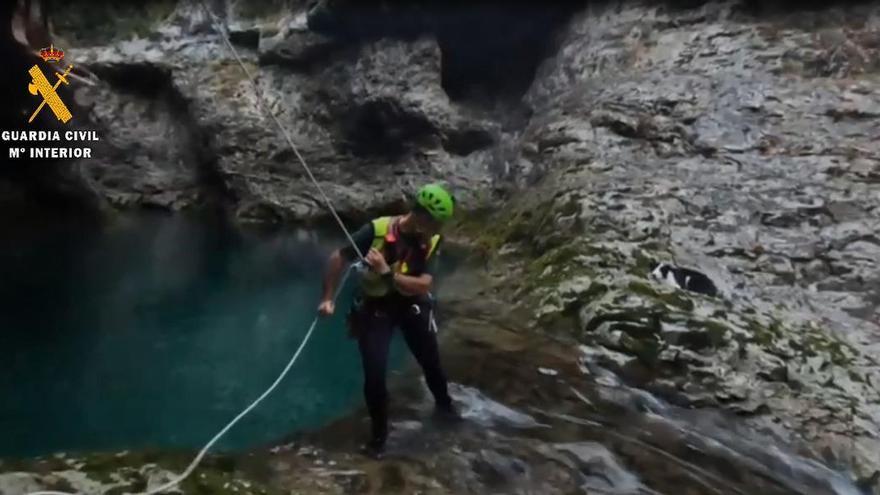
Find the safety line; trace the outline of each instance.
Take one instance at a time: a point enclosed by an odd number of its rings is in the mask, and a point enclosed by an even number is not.
[[[316,326],[320,316],[316,316],[312,322],[308,331],[293,356],[273,383],[256,399],[246,408],[242,411],[212,438],[200,451],[184,472],[166,483],[156,488],[145,491],[126,495],[154,495],[162,492],[179,484],[192,474],[209,450],[221,438],[237,423],[261,403],[264,399],[270,395],[286,376],[299,357],[309,340]],[[56,491],[34,491],[26,495],[76,495],[76,493]],[[335,300],[348,278],[353,268],[350,266],[336,291]]]
[[[199,0],[201,7],[209,18],[230,52],[233,56],[247,77],[254,90],[258,103],[263,111],[270,115],[290,147],[324,200],[326,206],[333,216],[348,239],[360,259],[366,263],[364,255],[357,245],[349,231],[333,206],[331,201],[313,174],[310,168],[291,138],[289,133],[265,101],[255,79],[248,69],[231,43],[227,34],[222,26],[203,0]]]
[[[262,110],[270,115],[290,147],[324,200],[326,206],[337,222],[360,259],[361,263],[349,266],[343,279],[339,284],[334,295],[334,302],[354,267],[366,265],[366,259],[349,231],[333,206],[331,201],[319,184],[305,160],[294,143],[288,132],[275,114],[265,102],[254,77],[247,68],[229,40],[228,36],[203,0],[199,0],[200,5],[225,43],[227,47],[244,72],[252,86],[258,102]],[[295,363],[308,342],[320,318],[318,314],[312,322],[302,342],[283,370],[272,384],[255,400],[214,436],[200,451],[183,473],[159,487],[135,495],[154,495],[173,487],[185,480],[198,466],[211,447],[225,435],[229,430],[273,392],[277,386],[281,383]],[[68,492],[51,491],[35,491],[27,495],[76,495]]]

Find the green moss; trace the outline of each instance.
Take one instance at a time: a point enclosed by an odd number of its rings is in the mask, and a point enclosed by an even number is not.
[[[585,243],[569,243],[553,249],[547,250],[538,257],[528,261],[514,283],[518,286],[521,292],[525,294],[539,293],[543,291],[553,291],[567,280],[585,276],[592,279],[596,274],[596,268],[593,264],[585,263],[579,258],[596,252],[595,248]],[[589,287],[578,294],[579,307],[606,292],[609,288],[602,283],[592,282]]]
[[[133,453],[102,453],[90,454],[79,459],[82,464],[80,470],[93,480],[103,484],[117,484],[116,476],[127,479],[129,483],[119,488],[125,488],[118,493],[138,491],[137,487],[146,485],[146,481],[140,473],[136,471],[140,467],[149,464],[155,464],[165,469],[176,471],[182,470],[189,461],[189,454],[179,453],[163,453],[152,451],[144,451]]]
[[[47,489],[74,493],[74,487],[61,477],[51,477],[53,472],[73,469],[74,463],[83,465],[77,469],[93,481],[106,485],[117,485],[123,480],[122,484],[107,491],[107,495],[120,495],[124,493],[139,493],[147,488],[147,480],[138,470],[145,465],[154,464],[160,468],[174,472],[181,472],[191,460],[192,453],[146,451],[126,454],[100,453],[76,457],[54,457],[17,461],[5,461],[3,471],[13,471],[30,472],[48,477],[46,484]],[[241,472],[254,473],[252,469],[239,468],[239,458],[221,455],[216,455],[205,458],[197,471],[180,485],[185,493],[210,494],[235,492],[231,488],[238,485],[240,493],[264,494],[269,495],[273,493],[266,486]],[[251,486],[245,490],[244,482]]]
[[[71,468],[65,459],[58,456],[51,456],[32,459],[6,459],[4,465],[4,470],[8,472],[15,471],[32,472],[46,474],[56,471],[65,470]]]
[[[574,263],[574,259],[578,256],[582,254],[582,249],[576,244],[569,244],[569,245],[554,249],[547,252],[527,265],[526,277],[543,282],[558,282],[565,278],[561,275],[574,269],[578,271],[582,266]],[[548,277],[544,274],[548,267],[553,269]]]
[[[630,291],[654,301],[661,302],[667,305],[689,312],[694,309],[694,303],[686,296],[677,291],[665,293],[657,291],[654,287],[646,282],[637,280],[631,282],[628,286]]]
[[[777,340],[782,337],[781,324],[775,320],[768,326],[764,326],[754,320],[749,319],[747,324],[751,334],[750,341],[755,343],[763,347],[769,347]]]
[[[713,344],[713,346],[718,347],[722,345],[726,341],[726,337],[730,331],[730,328],[724,323],[713,320],[708,320],[703,322],[704,325],[709,334]]]
[[[77,490],[70,482],[63,478],[55,477],[48,481],[44,478],[44,485],[43,489],[50,491],[57,491],[62,492],[73,493]]]
[[[751,334],[751,341],[764,347],[770,347],[786,335],[788,344],[793,350],[807,357],[817,356],[821,353],[826,353],[830,356],[832,364],[843,366],[853,363],[853,356],[857,354],[851,346],[832,335],[813,328],[786,328],[780,321],[773,319],[769,325],[765,326],[749,318],[747,324]]]
[[[862,376],[851,370],[849,370],[848,373],[849,376],[852,381],[858,383],[866,383],[866,380]]]
[[[626,322],[612,324],[611,330],[613,331],[618,330],[623,332],[631,337],[639,340],[646,339],[652,339],[658,333],[658,329],[650,324],[638,324]]]
[[[602,283],[593,281],[588,289],[579,295],[581,301],[588,303],[602,296],[609,291],[609,287]]]
[[[555,204],[553,199],[535,203],[526,201],[518,203],[516,207],[501,206],[489,204],[464,212],[457,213],[449,228],[452,232],[467,237],[480,249],[494,256],[499,248],[509,243],[521,243],[531,255],[537,255],[538,246],[543,252],[549,247],[541,243],[557,230],[552,221],[558,213],[560,207]],[[563,204],[562,209],[567,209]]]
[[[500,247],[507,243],[514,230],[513,223],[508,221],[507,215],[499,215],[489,208],[482,208],[475,210],[458,213],[448,228],[448,232],[454,236],[462,237],[468,239],[473,246],[488,255],[494,255]]]
[[[621,336],[620,345],[622,350],[637,357],[642,363],[650,367],[656,366],[662,347],[661,343],[656,338],[644,338],[640,339],[634,338],[627,334]]]
[[[586,326],[585,331],[590,332],[595,331],[603,323],[611,321],[612,322],[634,323],[643,326],[652,328],[654,333],[658,333],[660,329],[661,313],[657,312],[654,308],[633,308],[615,311],[611,311],[599,314],[591,319]]]
[[[634,257],[636,264],[634,268],[638,275],[639,276],[644,276],[651,271],[655,264],[654,258],[648,256],[644,250],[640,249],[634,251]],[[646,243],[644,246],[649,247]]]
[[[129,483],[124,485],[118,486],[106,491],[104,495],[123,495],[129,493],[141,493],[147,489],[148,485],[146,480],[138,474],[136,477],[129,478]]]
[[[289,11],[291,7],[289,0],[249,0],[245,2],[234,2],[233,5],[238,15],[247,18],[257,18],[276,17],[282,12]]]
[[[686,324],[688,328],[700,331],[704,333],[708,339],[708,346],[715,348],[723,346],[727,341],[726,337],[730,331],[730,327],[725,323],[715,320],[698,320],[690,319]]]
[[[566,201],[556,207],[556,212],[562,216],[569,216],[579,214],[581,211],[581,206],[579,202],[579,198],[573,195],[569,195]]]
[[[78,4],[75,9],[70,9],[63,15],[54,15],[53,20],[56,31],[65,38],[81,45],[98,44],[146,36],[155,29],[156,25],[172,14],[177,2],[173,0],[159,0],[142,4],[138,3],[126,3],[107,0],[93,0],[95,1]]]
[[[563,312],[556,312],[544,314],[538,319],[537,324],[542,331],[553,334],[558,333],[562,333],[571,335],[576,333],[577,327],[577,319],[574,317]]]
[[[852,347],[839,339],[829,334],[825,334],[817,330],[805,330],[803,341],[803,353],[808,356],[816,356],[820,352],[825,352],[829,354],[832,363],[839,366],[844,366],[852,363],[852,358],[856,353]]]

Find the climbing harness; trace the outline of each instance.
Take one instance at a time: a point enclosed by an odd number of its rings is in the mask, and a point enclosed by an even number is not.
[[[385,246],[398,241],[396,222],[393,217],[387,216],[374,219],[372,223],[374,234],[371,248],[381,252]],[[382,275],[364,269],[361,274],[361,289],[367,296],[376,298],[384,296],[393,290],[392,284]],[[440,240],[439,233],[431,237],[426,247],[426,260],[430,259],[437,247]],[[409,267],[405,256],[399,263],[394,265],[393,270],[403,274],[409,273]]]
[[[438,332],[438,328],[434,315],[433,307],[432,307],[429,312],[429,323],[430,327],[429,328],[432,332],[436,334]]]
[[[245,74],[247,79],[253,88],[260,108],[271,117],[288,144],[321,196],[326,206],[346,236],[358,257],[358,261],[349,267],[335,292],[333,299],[335,301],[353,269],[362,273],[366,271],[368,266],[365,257],[333,206],[331,201],[313,174],[307,163],[294,143],[288,132],[275,114],[266,103],[253,76],[247,68],[231,43],[227,34],[203,0],[198,1],[226,46]],[[215,435],[199,452],[184,472],[161,486],[133,495],[155,495],[178,485],[191,475],[214,444],[222,438],[227,432],[271,394],[283,380],[297,360],[308,342],[320,317],[315,315],[304,338],[288,363],[272,384],[256,399]],[[77,495],[69,492],[54,491],[34,491],[26,495]],[[431,329],[436,333],[437,327],[432,308],[429,316]],[[432,251],[437,241],[433,241]]]
[[[351,234],[334,208],[330,200],[312,173],[305,160],[293,142],[289,134],[280,121],[265,102],[254,78],[241,59],[229,40],[228,36],[222,28],[213,14],[203,0],[199,0],[200,5],[225,43],[227,47],[246,75],[253,88],[260,106],[263,111],[271,116],[283,136],[305,170],[309,178],[318,190],[327,207],[348,239],[360,260],[357,264],[349,267],[334,294],[334,302],[354,267],[366,265],[365,257],[358,247]],[[135,495],[155,495],[176,486],[192,474],[212,446],[245,416],[260,404],[267,396],[271,394],[285,377],[295,363],[308,342],[320,317],[316,315],[298,348],[283,370],[272,384],[255,400],[214,436],[200,451],[184,472],[170,481],[160,486]],[[34,491],[26,495],[77,495],[69,492],[54,491]]]

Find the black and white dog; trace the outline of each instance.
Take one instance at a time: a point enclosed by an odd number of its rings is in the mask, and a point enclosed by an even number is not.
[[[664,263],[660,263],[655,266],[650,275],[656,279],[678,288],[711,296],[716,296],[718,293],[718,289],[709,277],[702,273],[686,268],[677,267]]]

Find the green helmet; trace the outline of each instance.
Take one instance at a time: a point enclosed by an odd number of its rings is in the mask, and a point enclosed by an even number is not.
[[[431,214],[433,218],[439,221],[445,221],[452,217],[454,206],[454,197],[441,186],[437,184],[430,184],[422,187],[417,194],[417,203]]]

